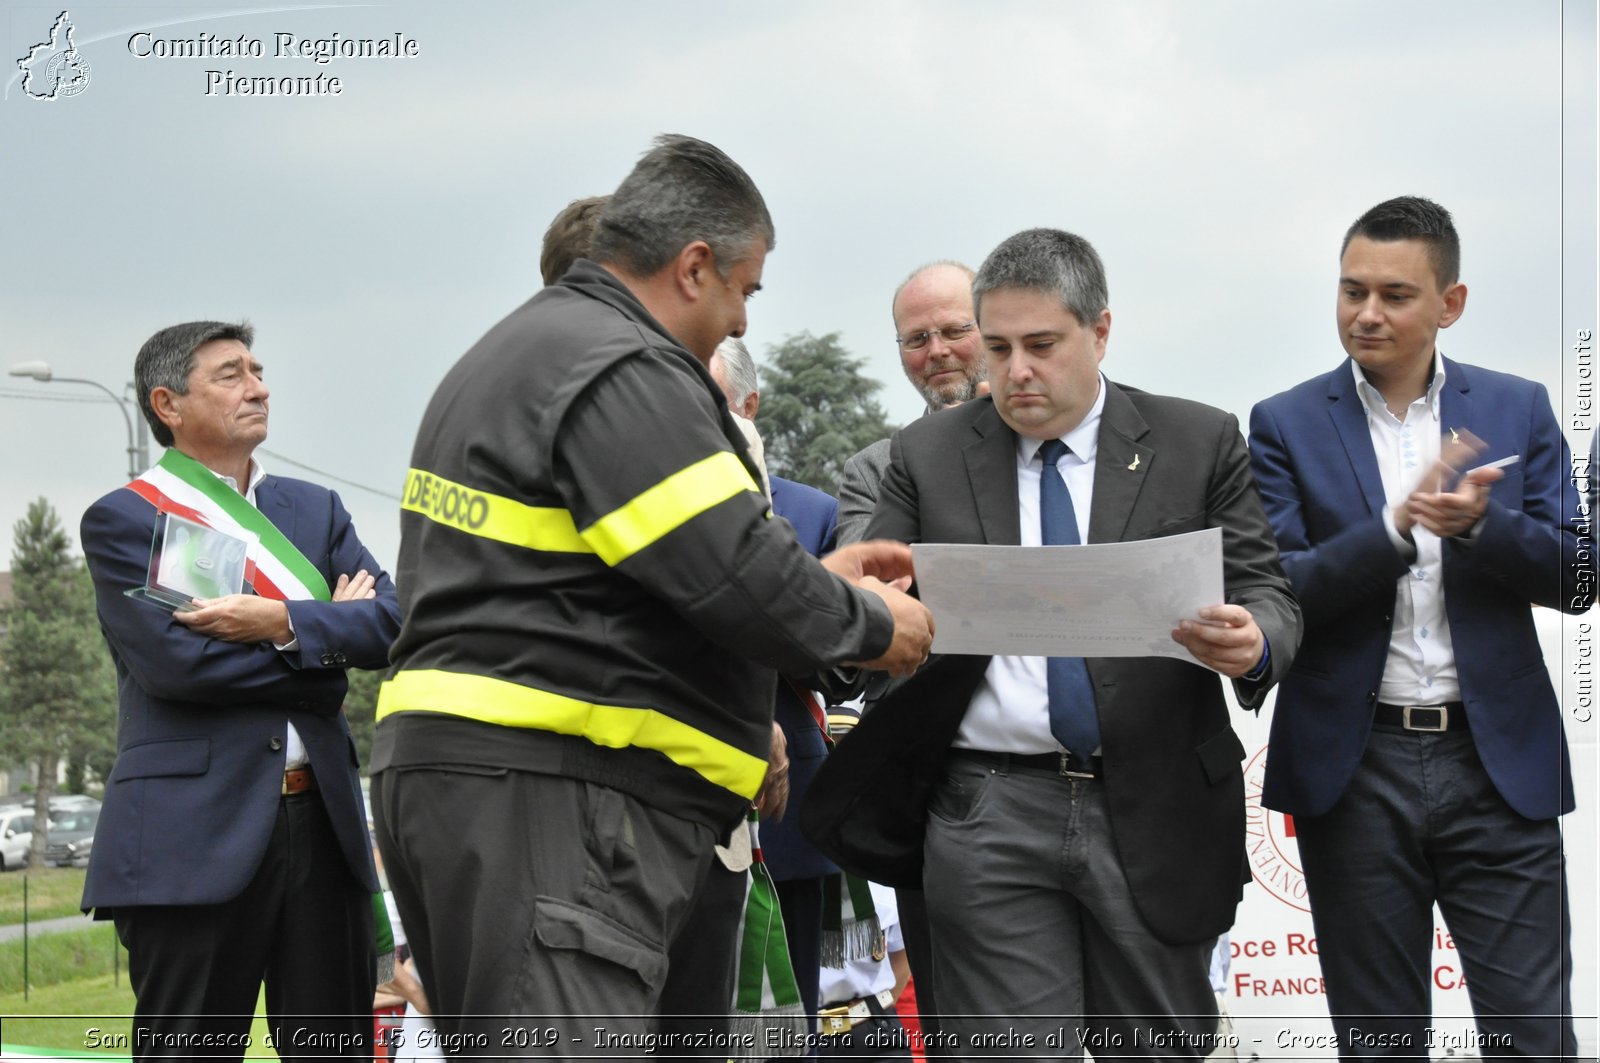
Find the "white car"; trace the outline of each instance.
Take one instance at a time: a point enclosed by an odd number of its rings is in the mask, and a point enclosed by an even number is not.
[[[30,847],[33,823],[33,811],[21,805],[0,809],[0,871],[16,869],[26,866]]]

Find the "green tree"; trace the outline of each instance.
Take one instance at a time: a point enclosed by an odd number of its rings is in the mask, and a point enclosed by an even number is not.
[[[370,770],[372,741],[375,727],[375,713],[378,690],[386,672],[379,670],[349,669],[348,674],[349,687],[343,706],[357,750],[359,762],[364,772]]]
[[[764,443],[769,472],[837,495],[846,459],[868,445],[893,433],[895,429],[874,396],[884,385],[862,374],[863,359],[855,358],[840,344],[837,332],[818,337],[802,331],[767,349],[768,365],[759,368],[763,382],[757,422]]]
[[[31,763],[35,772],[35,827],[29,864],[40,867],[48,840],[48,804],[62,760],[77,757],[94,765],[114,743],[115,699],[108,658],[96,622],[92,585],[81,560],[69,554],[71,543],[52,507],[42,498],[30,504],[26,516],[15,524],[12,563],[14,602],[6,611],[6,637],[0,656],[0,701],[7,726],[0,733],[0,755],[9,761]]]

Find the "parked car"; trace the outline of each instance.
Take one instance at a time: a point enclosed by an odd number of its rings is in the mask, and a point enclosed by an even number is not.
[[[99,813],[96,808],[53,813],[45,858],[46,863],[53,866],[87,866]]]
[[[0,871],[26,867],[30,847],[33,822],[33,811],[25,806],[14,806],[0,809]]]

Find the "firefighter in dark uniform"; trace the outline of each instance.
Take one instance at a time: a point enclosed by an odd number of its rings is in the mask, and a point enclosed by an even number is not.
[[[705,364],[722,338],[744,331],[744,302],[758,287],[773,228],[760,194],[744,171],[714,147],[688,137],[661,137],[609,201],[586,259],[491,329],[446,375],[422,419],[405,490],[398,578],[404,622],[379,703],[372,792],[379,845],[444,1040],[466,1052],[502,1055],[636,1055],[665,974],[667,951],[713,853],[759,792],[769,751],[775,670],[798,676],[850,662],[907,674],[926,658],[932,618],[891,584],[909,575],[910,550],[897,544],[863,544],[815,562],[767,509],[743,441]]]

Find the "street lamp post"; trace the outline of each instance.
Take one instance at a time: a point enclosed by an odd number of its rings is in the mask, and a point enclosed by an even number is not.
[[[41,382],[75,383],[94,387],[105,393],[118,407],[124,418],[127,431],[127,449],[130,479],[137,478],[149,465],[147,427],[142,417],[134,418],[128,410],[128,401],[98,382],[87,379],[54,376],[50,365],[43,361],[31,361],[12,366],[8,372],[11,377],[28,377]]]

